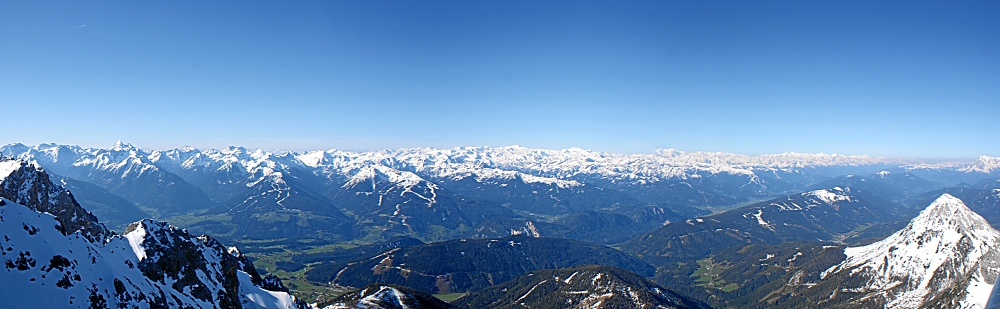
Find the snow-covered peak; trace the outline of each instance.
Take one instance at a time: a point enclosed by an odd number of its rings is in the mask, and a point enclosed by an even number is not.
[[[953,289],[963,290],[964,294],[958,296],[964,308],[982,308],[997,277],[1000,254],[997,249],[1000,244],[1000,232],[992,228],[987,221],[967,207],[960,199],[948,194],[943,194],[926,208],[904,228],[883,240],[866,246],[845,248],[844,252],[847,257],[844,261],[822,273],[825,278],[840,272],[847,272],[851,275],[867,276],[868,282],[860,289],[884,296],[888,308],[919,308],[942,291]]]
[[[967,207],[963,201],[949,194],[945,193],[935,200],[914,219],[907,228],[915,232],[919,233],[927,231],[953,231],[964,234],[970,237],[994,237],[989,239],[984,239],[984,241],[995,241],[1000,238],[995,238],[996,232],[985,219]]]
[[[987,173],[991,173],[995,171],[1000,171],[1000,157],[992,157],[983,155],[979,157],[976,161],[969,165],[960,169],[960,171],[967,172]]]
[[[241,146],[229,146],[218,151],[224,154],[231,155],[239,155],[244,154],[248,152],[247,149]]]
[[[883,170],[883,171],[876,172],[875,175],[878,176],[882,178],[886,178],[890,176],[891,174],[891,172],[887,170]]]
[[[411,172],[397,170],[383,165],[376,164],[359,168],[350,179],[343,187],[351,187],[368,181],[375,182],[386,181],[400,187],[408,188],[416,185],[425,180]]]
[[[138,151],[138,148],[129,143],[121,142],[123,141],[119,140],[108,150],[115,151]]]

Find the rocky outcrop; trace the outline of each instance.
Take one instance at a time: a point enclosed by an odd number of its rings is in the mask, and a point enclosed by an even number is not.
[[[79,232],[89,240],[98,241],[111,234],[98,220],[95,216],[79,205],[69,191],[51,181],[48,174],[40,167],[33,163],[17,160],[0,161],[0,180],[0,196],[39,212],[53,214],[60,223],[59,228],[63,235],[68,235]]]

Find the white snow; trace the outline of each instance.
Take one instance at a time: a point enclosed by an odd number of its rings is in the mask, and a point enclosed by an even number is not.
[[[989,282],[984,280],[983,276],[973,276],[966,291],[967,295],[960,303],[962,308],[978,308],[985,307],[985,305],[989,300],[995,282]]]
[[[18,160],[8,160],[0,162],[0,180],[7,178],[9,175],[20,168],[22,162]]]
[[[563,282],[567,284],[571,283],[572,279],[580,272],[574,272],[573,274],[563,281]]]
[[[850,192],[839,187],[836,187],[831,190],[824,189],[811,191],[803,194],[804,195],[812,195],[826,203],[832,205],[838,202],[842,201],[846,201],[851,202],[851,196],[844,194]]]
[[[762,219],[762,210],[758,208],[757,213],[751,215],[755,217],[759,225],[773,231],[774,230],[772,226],[769,223]]]
[[[547,282],[549,280],[547,279],[544,280],[535,285],[530,289],[523,295],[516,300],[516,302],[519,302],[528,296],[539,286]]]
[[[134,230],[124,235],[132,249],[139,261],[140,261],[146,258],[145,250],[142,245],[142,243],[146,235],[145,225],[142,223],[137,223],[137,228]]]
[[[277,292],[265,290],[252,284],[250,275],[241,270],[237,272],[240,284],[239,290],[241,295],[245,296],[251,303],[244,303],[244,307],[253,304],[256,308],[269,309],[287,309],[294,308],[294,300],[290,297],[288,293],[282,292]]]

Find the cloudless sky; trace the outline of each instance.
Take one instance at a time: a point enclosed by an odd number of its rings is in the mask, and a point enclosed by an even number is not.
[[[349,149],[518,145],[552,149],[572,147],[626,153],[648,153],[658,148],[759,154],[791,151],[968,160],[982,154],[1000,156],[1000,1],[982,1],[372,1],[0,1],[0,143],[61,143],[106,148],[120,139],[145,148],[244,146],[271,149]]]

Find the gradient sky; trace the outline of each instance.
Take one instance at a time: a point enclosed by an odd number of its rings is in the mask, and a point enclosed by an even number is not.
[[[966,159],[1000,153],[1000,2],[836,1],[600,1],[289,1],[3,1],[0,9],[0,143],[62,143],[107,148],[120,139],[147,148],[244,146],[271,149],[350,149],[519,145],[542,148],[580,148],[642,154],[658,148],[746,153],[817,152],[944,159]]]

